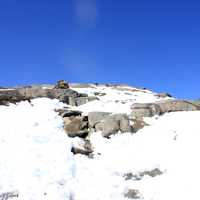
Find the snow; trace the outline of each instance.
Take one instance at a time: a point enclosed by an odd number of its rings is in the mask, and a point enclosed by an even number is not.
[[[62,120],[53,110],[62,106],[57,100],[41,99],[32,100],[32,105],[27,102],[23,102],[16,105],[11,105],[8,107],[0,106],[0,119],[1,123],[0,130],[0,193],[18,191],[21,200],[34,200],[38,199],[42,200],[59,199],[64,199],[70,196],[70,183],[73,177],[74,164],[74,160],[70,151],[71,147],[71,144],[63,130],[62,125]]]
[[[71,146],[82,142],[80,138],[70,138],[64,133],[62,120],[54,110],[66,106],[66,105],[57,101],[44,98],[39,98],[32,101],[31,104],[27,102],[22,102],[16,105],[11,104],[9,107],[0,106],[0,195],[3,193],[17,191],[20,197],[11,199],[16,200],[105,200],[125,200],[124,194],[129,189],[138,190],[140,194],[140,199],[149,200],[186,200],[190,199],[199,200],[200,196],[198,184],[200,179],[200,161],[199,157],[200,147],[199,143],[200,139],[200,127],[198,122],[200,117],[200,111],[168,113],[160,117],[144,118],[149,125],[140,130],[136,134],[128,133],[114,135],[109,139],[102,137],[100,132],[93,133],[90,138],[94,151],[93,159],[83,155],[73,155],[71,152]],[[102,87],[93,88],[76,88],[77,91],[94,96],[94,92],[103,92],[107,95],[99,97],[100,101],[94,101],[78,107],[72,107],[86,113],[97,110],[102,111],[119,112],[130,113],[130,106],[135,102],[152,102],[160,100],[153,92],[144,90],[134,91],[126,87],[129,91],[124,90],[122,91],[112,88]],[[131,174],[136,176],[144,172],[150,171],[155,169],[158,169],[163,173],[154,177],[147,175],[141,176],[139,180],[133,177],[127,180],[126,175]]]
[[[164,98],[160,98],[154,95],[156,94],[148,90],[140,90],[136,88],[130,87],[110,87],[102,86],[94,87],[90,88],[74,88],[77,92],[82,93],[88,94],[90,96],[95,96],[95,92],[96,93],[106,94],[102,96],[98,96],[98,97],[100,101],[96,100],[80,106],[79,105],[78,109],[86,114],[89,112],[96,111],[102,111],[116,113],[128,113],[128,115],[131,111],[130,106],[134,103],[149,103],[166,99],[171,99],[168,97]]]

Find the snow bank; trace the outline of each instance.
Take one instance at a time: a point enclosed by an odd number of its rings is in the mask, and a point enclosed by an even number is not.
[[[123,195],[130,189],[139,191],[141,199],[148,200],[177,200],[200,199],[200,195],[198,185],[200,178],[200,163],[199,155],[200,147],[199,143],[200,139],[200,127],[198,122],[200,118],[200,112],[184,112],[168,113],[161,117],[149,118],[144,119],[151,125],[145,127],[135,134],[127,133],[114,135],[109,139],[104,138],[98,132],[91,135],[91,141],[94,148],[94,154],[92,159],[82,155],[72,155],[70,151],[72,143],[77,143],[81,139],[73,138],[68,138],[63,131],[63,123],[61,118],[53,110],[65,106],[56,100],[52,100],[41,98],[32,101],[32,105],[27,102],[22,102],[17,105],[11,105],[8,107],[0,106],[0,193],[18,191],[19,197],[15,200],[113,200],[121,200],[128,199]],[[107,93],[100,97],[100,101],[94,101],[78,107],[74,108],[86,112],[98,110],[100,111],[121,112],[129,113],[132,102],[153,102],[159,100],[152,92],[136,91],[121,91],[105,87],[87,88],[75,89],[81,92],[85,92],[92,96],[97,92]],[[153,170],[160,170],[159,174],[149,175]]]
[[[17,105],[11,105],[8,107],[0,106],[0,119],[1,123],[0,130],[0,193],[16,191],[18,192],[20,200],[42,200],[69,199],[71,192],[71,182],[74,174],[75,166],[73,158],[70,151],[71,145],[70,141],[63,131],[62,124],[62,120],[53,110],[57,108],[64,106],[56,100],[42,99],[37,99],[32,101],[32,105],[27,102],[22,102]]]

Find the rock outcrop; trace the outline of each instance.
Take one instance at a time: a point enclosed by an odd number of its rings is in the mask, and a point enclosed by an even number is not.
[[[68,84],[60,80],[54,88],[50,88],[39,86],[29,86],[17,88],[9,89],[0,89],[0,105],[6,105],[9,103],[16,103],[25,100],[29,100],[43,97],[53,99],[59,99],[61,102],[66,103],[73,106],[79,106],[91,101],[99,99],[95,97],[88,97],[88,95],[79,93],[74,90],[70,89]]]
[[[193,111],[200,110],[200,106],[197,105],[188,101],[180,100],[164,100],[166,101],[161,101],[153,103],[139,103],[133,104],[131,108],[132,110],[131,116],[134,117],[151,117],[155,115],[160,115],[168,112],[185,111]]]

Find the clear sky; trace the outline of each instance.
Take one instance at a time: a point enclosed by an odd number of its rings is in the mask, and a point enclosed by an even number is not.
[[[64,79],[70,82],[126,83],[135,86],[145,87],[157,91],[169,92],[180,98],[200,98],[200,92],[200,1],[188,0],[0,0],[0,67],[1,71],[0,82],[0,86],[11,86],[28,84],[33,83],[53,83],[60,79]]]

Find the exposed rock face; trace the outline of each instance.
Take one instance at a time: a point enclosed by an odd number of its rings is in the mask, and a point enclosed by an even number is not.
[[[44,97],[52,99],[58,99],[62,102],[66,103],[73,106],[79,106],[93,100],[97,100],[94,98],[89,97],[85,94],[81,94],[71,89],[67,89],[55,87],[54,89],[50,88],[45,88],[38,86],[33,86],[35,87],[29,86],[31,87],[25,87],[13,89],[1,89],[0,92],[0,103],[1,105],[5,105],[9,103],[14,103],[19,102],[25,100],[30,100],[36,98]]]
[[[190,102],[181,100],[169,100],[167,101],[159,102],[156,104],[160,107],[161,113],[171,112],[180,111],[193,111],[200,110],[200,106],[194,104]]]
[[[160,109],[159,105],[151,103],[135,103],[137,104],[133,104],[131,108],[132,110],[131,116],[135,117],[136,118],[147,117],[151,117],[155,115],[159,115],[160,113]]]
[[[160,115],[168,112],[183,111],[193,111],[200,110],[200,106],[196,105],[193,103],[187,101],[179,100],[165,100],[167,101],[162,101],[154,103],[140,103],[134,104],[133,103],[131,116],[134,117],[151,117],[155,115]]]
[[[7,105],[9,103],[14,103],[25,100],[28,100],[28,98],[27,98],[21,94],[20,93],[18,90],[14,89],[4,89],[0,90],[0,105]]]

